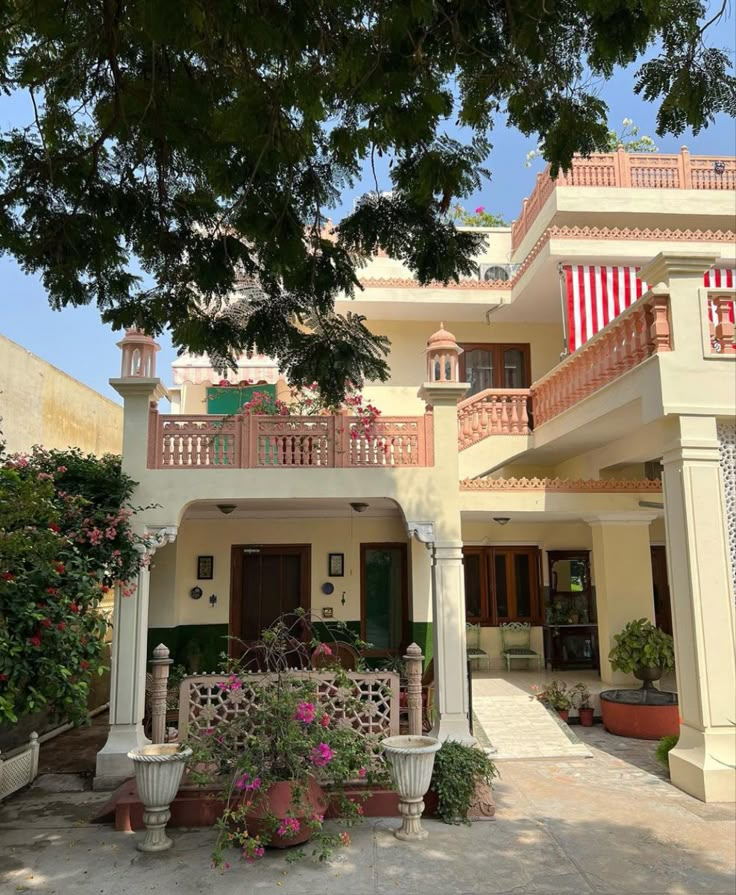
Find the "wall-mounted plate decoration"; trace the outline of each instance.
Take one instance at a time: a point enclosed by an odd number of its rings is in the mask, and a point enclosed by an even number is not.
[[[334,591],[334,585],[330,582],[326,582],[322,584],[321,589],[322,593],[326,595],[331,595]]]
[[[202,598],[203,592],[201,588],[195,585],[190,591],[190,597],[194,600],[198,600]]]

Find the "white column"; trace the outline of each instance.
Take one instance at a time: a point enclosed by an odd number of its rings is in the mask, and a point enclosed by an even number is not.
[[[663,473],[668,569],[670,582],[681,726],[679,745],[669,753],[671,779],[678,787],[705,801],[736,801],[736,641],[733,593],[729,565],[724,495],[715,418],[683,416],[673,419],[669,443],[663,457]]]
[[[470,732],[467,675],[465,594],[462,554],[462,542],[436,542],[432,548],[433,644],[436,692],[435,707],[435,722],[432,735],[440,739],[451,739],[471,743],[476,743]]]
[[[128,597],[116,595],[113,613],[113,634],[111,661],[110,724],[107,741],[97,756],[94,789],[101,790],[114,788],[133,774],[132,762],[126,757],[129,751],[149,742],[143,734],[143,720],[145,705],[145,687],[147,660],[148,611],[150,576],[148,564],[157,547],[172,542],[176,536],[176,527],[167,527],[153,534],[149,541],[150,547],[141,549],[143,563],[139,569],[136,592]]]

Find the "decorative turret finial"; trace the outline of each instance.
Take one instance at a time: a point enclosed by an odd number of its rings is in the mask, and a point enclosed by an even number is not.
[[[121,373],[121,379],[154,378],[156,374],[156,353],[161,349],[152,337],[137,329],[127,329],[123,340],[116,345],[122,350]]]
[[[463,351],[458,345],[454,335],[445,329],[441,322],[440,329],[429,337],[426,350],[427,358],[428,382],[459,382],[459,377],[458,357]]]

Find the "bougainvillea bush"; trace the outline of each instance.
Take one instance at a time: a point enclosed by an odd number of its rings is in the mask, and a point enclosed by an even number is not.
[[[264,855],[265,847],[277,840],[282,846],[301,843],[309,832],[312,859],[326,862],[335,848],[351,844],[348,831],[334,826],[349,826],[362,816],[362,796],[345,789],[352,783],[386,782],[385,770],[376,762],[377,740],[358,731],[349,718],[369,711],[349,677],[338,665],[323,664],[332,655],[329,644],[310,639],[299,641],[292,635],[299,622],[299,612],[295,619],[281,618],[262,634],[262,640],[250,646],[241,659],[227,661],[218,685],[226,702],[236,706],[247,700],[248,710],[235,713],[225,722],[201,729],[186,741],[193,750],[193,781],[202,785],[220,782],[224,786],[226,807],[216,826],[218,833],[212,864],[227,870],[237,857],[250,863]],[[334,684],[341,696],[339,709],[321,701],[316,682],[290,667],[301,656],[320,655],[321,669],[335,672]],[[275,814],[273,786],[282,783],[291,784],[291,800],[288,809]],[[243,669],[253,667],[255,660],[260,669],[272,672],[269,680],[254,679]],[[326,827],[324,813],[328,800],[341,819]],[[314,783],[324,790],[324,804],[315,808]],[[301,847],[286,854],[289,862],[307,855]]]
[[[110,455],[99,458],[76,450],[58,451],[35,448],[31,454],[7,455],[0,445],[0,724],[44,708],[75,723],[85,719],[91,679],[103,671],[103,640],[108,622],[99,605],[110,587],[120,585],[123,596],[132,596],[142,555],[137,548],[140,540],[130,527],[133,510],[127,504],[135,483],[122,473],[120,458]]]

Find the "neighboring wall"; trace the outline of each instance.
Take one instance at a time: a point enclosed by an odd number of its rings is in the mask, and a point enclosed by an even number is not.
[[[122,452],[122,407],[29,352],[18,344],[0,335],[0,429],[9,452],[29,451],[35,443],[50,448],[79,447],[82,451],[97,454]]]
[[[387,336],[391,342],[391,352],[388,360],[390,367],[390,380],[384,384],[368,383],[362,392],[386,415],[419,414],[424,411],[424,403],[417,394],[421,385],[426,379],[426,347],[428,338],[439,328],[440,322],[462,343],[530,343],[531,381],[538,379],[559,363],[559,354],[562,337],[561,324],[512,324],[494,323],[492,317],[490,324],[482,323],[444,321],[391,321],[368,320],[367,324],[372,331]]]

